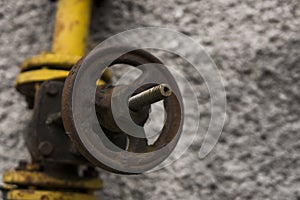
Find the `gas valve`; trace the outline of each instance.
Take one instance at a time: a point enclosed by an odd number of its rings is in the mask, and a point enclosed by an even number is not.
[[[122,54],[124,49],[117,47],[107,47],[105,48],[99,48],[93,51],[74,65],[65,82],[62,100],[62,116],[63,122],[66,132],[81,153],[88,160],[95,165],[112,172],[124,174],[136,174],[145,172],[152,169],[166,159],[171,153],[175,147],[180,136],[183,122],[183,114],[182,99],[176,81],[172,75],[159,59],[148,52],[143,50],[135,50]],[[141,70],[143,73],[130,84],[120,84],[111,82],[107,84],[99,84],[99,80],[102,76],[103,72],[116,64],[126,64]],[[152,104],[159,101],[163,101],[165,113],[165,119],[163,127],[153,144],[149,144],[144,129],[144,125],[148,119]],[[118,59],[110,60],[115,57]]]

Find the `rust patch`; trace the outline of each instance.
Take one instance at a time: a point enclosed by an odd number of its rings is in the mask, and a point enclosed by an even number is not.
[[[41,200],[49,200],[49,197],[46,195],[42,195],[41,198]]]
[[[32,177],[31,176],[27,176],[26,175],[25,180],[27,184],[31,184],[33,181],[32,182]]]
[[[75,27],[81,23],[77,20],[74,21],[72,21],[69,25],[69,29],[70,31]]]
[[[72,141],[83,155],[92,163],[97,166],[114,173],[126,174],[126,171],[118,171],[110,166],[103,163],[99,156],[107,157],[113,162],[115,158],[101,149],[98,151],[89,151],[89,146],[82,143],[82,137],[84,137],[92,143],[90,131],[86,130],[83,132],[75,126],[74,114],[72,105],[73,103],[73,89],[75,81],[79,76],[84,75],[79,73],[82,62],[82,59],[74,65],[65,82],[62,98],[62,116],[63,122],[66,132]],[[182,121],[180,103],[175,94],[173,94],[164,100],[164,107],[167,114],[166,121],[159,137],[153,145],[149,145],[144,141],[146,140],[133,137],[129,137],[129,144],[126,150],[129,152],[143,153],[154,152],[170,143],[170,147],[165,153],[165,155],[169,155],[172,151],[178,141],[178,131],[181,127],[181,119]],[[103,113],[104,115],[99,117],[100,124],[109,131],[108,134],[113,135],[109,132],[119,133],[119,129],[114,122],[110,115],[110,104],[109,92],[113,91],[106,90],[102,95],[100,90],[100,95],[96,100],[97,106],[100,114]],[[127,64],[135,67],[143,64],[152,63],[162,63],[161,61],[146,51],[142,50],[135,50],[127,53],[115,60],[110,66],[116,64]],[[118,53],[118,48],[111,47],[113,48],[101,49],[97,54],[98,58],[102,62],[108,61],[113,55]],[[144,159],[149,159],[146,164],[141,164],[138,166],[140,171],[144,171],[148,169],[150,164],[154,167],[156,166],[155,156]],[[132,154],[128,154],[128,159],[133,159]],[[137,114],[137,119],[141,119],[141,115]],[[97,143],[93,144],[93,148],[97,148]],[[171,142],[175,137],[176,141],[171,143]],[[145,112],[145,113],[147,117],[147,112]]]
[[[55,27],[55,29],[54,38],[59,37],[60,33],[65,29],[65,24],[58,20],[57,21]]]

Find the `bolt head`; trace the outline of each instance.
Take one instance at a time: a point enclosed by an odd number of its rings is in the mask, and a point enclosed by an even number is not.
[[[51,96],[56,96],[58,93],[58,89],[55,84],[50,84],[52,83],[48,84],[47,83],[46,88],[47,94]]]
[[[45,155],[50,155],[52,153],[53,149],[53,148],[52,144],[46,141],[44,141],[40,143],[38,147],[39,151],[44,155],[47,156]]]

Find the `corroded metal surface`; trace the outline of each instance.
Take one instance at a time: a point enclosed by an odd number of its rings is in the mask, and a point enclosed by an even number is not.
[[[149,170],[149,164],[153,169],[157,164],[157,158],[165,157],[171,153],[177,142],[180,128],[182,118],[180,104],[176,96],[173,94],[164,100],[164,105],[167,115],[165,124],[156,142],[152,145],[147,145],[147,138],[139,138],[129,135],[128,136],[128,142],[126,151],[137,153],[145,153],[154,152],[167,145],[171,145],[164,153],[162,156],[154,157],[144,156],[148,163],[144,166],[141,162],[138,166],[139,171],[144,171]],[[111,155],[107,155],[105,150],[100,148],[99,145],[92,140],[89,142],[94,143],[91,149],[83,144],[81,136],[88,140],[90,139],[89,130],[85,130],[85,132],[78,131],[74,121],[73,104],[73,97],[74,83],[78,76],[78,72],[81,66],[83,59],[74,65],[65,83],[62,102],[62,116],[65,128],[67,133],[83,155],[92,163],[107,170],[118,173],[128,173],[125,171],[120,171],[106,165],[100,160],[95,158],[98,156],[104,157],[113,162],[118,162],[116,157]],[[125,54],[114,61],[110,66],[116,64],[127,64],[135,67],[141,65],[149,63],[157,63],[162,64],[159,60],[146,51],[141,50],[137,50]],[[110,128],[112,132],[121,132],[113,121],[112,115],[110,114],[111,110],[107,105],[102,114],[104,120],[108,121],[106,128]],[[97,55],[98,59],[104,62],[114,53],[114,49],[103,50],[109,52],[109,56],[102,54]],[[133,154],[123,155],[129,159],[135,160],[135,156]],[[149,84],[144,90],[148,89],[156,85],[154,84]],[[109,97],[104,102],[110,102]],[[171,141],[176,137],[176,141]],[[92,152],[102,152],[100,154]],[[129,108],[120,108],[124,110]],[[173,84],[177,84],[173,80]],[[108,118],[104,119],[106,115]],[[128,167],[130,169],[130,163]]]
[[[16,171],[14,170],[10,170],[12,171],[6,171],[3,175],[3,182],[9,184],[22,185],[27,187],[30,186],[34,186],[48,188],[60,188],[79,189],[96,190],[101,189],[102,185],[102,183],[99,179],[93,178],[95,179],[87,178],[69,179],[66,177],[55,177],[45,173],[41,172],[36,172],[20,170]]]
[[[27,146],[32,158],[33,162],[50,162],[60,164],[58,163],[79,164],[88,164],[88,161],[82,156],[80,154],[76,148],[71,142],[69,138],[65,133],[61,117],[61,104],[62,92],[64,83],[60,81],[47,81],[41,84],[36,95],[36,100],[32,121],[30,124],[28,131],[24,133]]]
[[[6,200],[100,200],[97,198],[92,194],[85,194],[77,192],[73,192],[53,191],[40,190],[20,189],[15,189],[17,190],[12,190],[7,192],[5,199]]]
[[[131,97],[130,98],[128,104],[129,108],[134,111],[137,111],[143,108],[144,107],[152,104],[162,100],[168,97],[172,94],[172,91],[170,87],[166,84],[161,84],[159,85],[139,93]]]
[[[89,28],[92,0],[60,0],[58,3],[56,22],[51,53],[43,53],[26,60],[22,64],[21,71],[15,82],[15,86],[19,92],[23,94],[26,98],[29,108],[34,108],[34,115],[29,130],[25,132],[25,138],[27,146],[31,155],[33,164],[28,164],[21,162],[15,171],[6,171],[3,175],[3,181],[6,183],[16,185],[16,188],[10,189],[5,188],[4,198],[11,199],[39,199],[43,200],[60,199],[95,199],[92,192],[101,188],[103,183],[97,178],[98,173],[88,167],[81,176],[79,173],[78,164],[90,165],[85,158],[80,154],[65,134],[60,115],[61,107],[61,94],[64,80],[67,76],[72,65],[77,61],[85,54],[86,44]],[[106,72],[107,77],[103,75],[104,81],[109,81],[110,72]],[[62,189],[62,192],[46,191],[51,190]]]
[[[6,171],[3,175],[3,182],[7,184],[12,184],[29,187],[30,186],[34,186],[48,188],[53,188],[78,189],[97,190],[102,188],[102,183],[99,179],[93,178],[94,179],[89,178],[85,178],[69,179],[66,177],[55,177],[50,175],[46,173],[34,171],[16,170],[12,170],[10,171]]]

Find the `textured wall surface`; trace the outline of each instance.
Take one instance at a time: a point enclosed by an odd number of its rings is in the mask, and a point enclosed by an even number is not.
[[[298,0],[177,0],[118,0],[114,1],[102,0],[94,10],[88,49],[91,49],[104,39],[116,33],[132,28],[146,26],[160,26],[175,29],[188,35],[202,44],[218,65],[225,84],[227,95],[227,118],[225,128],[218,144],[210,155],[203,160],[198,160],[197,153],[201,144],[197,139],[180,160],[168,167],[155,173],[137,176],[121,176],[102,172],[101,177],[104,182],[104,189],[99,195],[104,199],[277,199],[300,200],[300,5]],[[24,59],[50,49],[52,36],[56,4],[46,0],[0,0],[0,172],[16,165],[18,160],[28,158],[22,135],[30,119],[32,111],[27,110],[24,98],[13,89],[13,82],[18,73],[20,64]],[[210,118],[204,116],[201,124],[204,128]],[[203,106],[203,113],[208,112]]]

